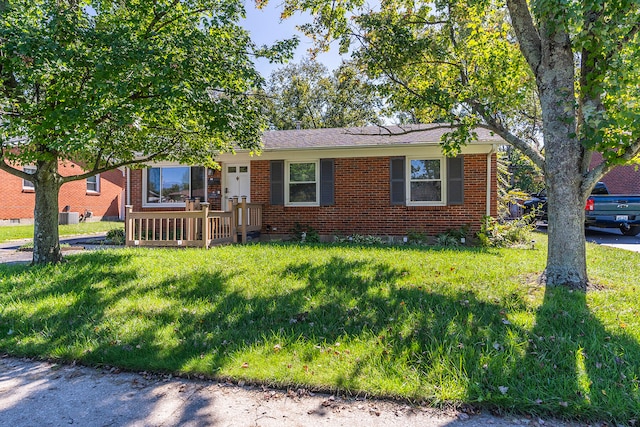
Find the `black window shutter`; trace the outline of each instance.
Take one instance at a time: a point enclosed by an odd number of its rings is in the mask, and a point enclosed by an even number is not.
[[[334,204],[334,159],[320,159],[320,206],[330,206]]]
[[[275,160],[270,162],[270,197],[271,205],[284,205],[284,182],[285,184],[284,175],[285,171],[284,164],[284,160]]]
[[[447,174],[448,178],[447,183],[447,204],[452,205],[462,205],[464,202],[464,172],[463,168],[464,160],[464,156],[458,156],[456,157],[447,159]]]
[[[391,205],[405,205],[406,198],[405,165],[405,157],[394,157],[390,159],[390,187]]]

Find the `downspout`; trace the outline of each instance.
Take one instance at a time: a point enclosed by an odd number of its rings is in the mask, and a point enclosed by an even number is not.
[[[496,151],[496,146],[492,145],[491,149],[487,155],[487,182],[486,189],[486,216],[491,216],[491,207],[492,185],[492,156]]]
[[[130,169],[128,166],[126,169],[126,205],[131,205],[130,176]]]

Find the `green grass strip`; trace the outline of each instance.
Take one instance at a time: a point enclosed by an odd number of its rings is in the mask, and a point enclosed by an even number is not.
[[[0,350],[14,355],[35,356],[139,370],[153,370],[263,383],[399,398],[435,404],[464,403],[534,414],[628,423],[640,408],[640,319],[638,293],[640,254],[588,245],[589,274],[596,285],[585,294],[557,288],[545,289],[534,281],[546,265],[545,236],[534,250],[437,249],[267,244],[181,250],[118,249],[74,255],[61,265],[38,267],[0,264]]]

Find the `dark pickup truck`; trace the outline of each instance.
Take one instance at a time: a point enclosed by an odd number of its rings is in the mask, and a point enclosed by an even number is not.
[[[590,226],[604,228],[619,228],[624,235],[634,236],[640,234],[640,195],[610,195],[604,182],[598,182],[587,201],[585,207],[585,228]],[[546,193],[544,190],[532,196],[530,200],[524,202],[524,208],[525,214],[535,212],[536,218],[540,220],[547,220],[546,197]]]

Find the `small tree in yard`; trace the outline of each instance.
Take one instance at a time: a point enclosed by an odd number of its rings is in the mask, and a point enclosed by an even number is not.
[[[380,91],[401,111],[412,111],[423,123],[447,118],[453,129],[443,140],[446,153],[455,152],[474,137],[472,129],[477,125],[492,130],[530,158],[544,173],[548,199],[548,256],[544,280],[546,284],[585,289],[588,283],[584,231],[584,204],[596,182],[614,166],[633,160],[640,151],[640,10],[640,2],[633,0],[606,2],[598,0],[438,0],[434,1],[384,0],[373,10],[366,9],[364,0],[286,0],[284,16],[305,9],[314,15],[314,22],[303,27],[324,49],[334,37],[339,38],[344,51],[355,40],[358,46],[354,54],[365,71],[374,79]],[[589,169],[592,154],[597,151],[603,154],[605,161],[594,169]]]
[[[58,193],[65,182],[82,179],[117,167],[161,159],[211,165],[216,154],[238,147],[251,150],[258,149],[263,122],[257,101],[249,94],[261,81],[249,57],[254,48],[246,32],[236,24],[244,13],[242,2],[234,0],[0,0],[0,149],[2,153],[0,169],[33,182],[35,191],[33,263],[57,262],[61,260],[58,233]],[[58,162],[68,160],[82,164],[85,171],[73,176],[60,176]],[[36,165],[35,174],[25,174],[19,165]]]

